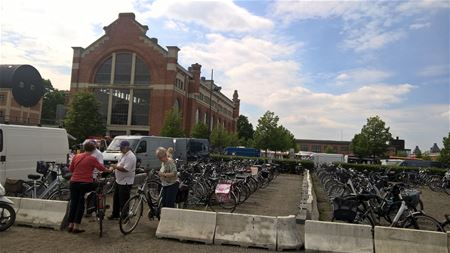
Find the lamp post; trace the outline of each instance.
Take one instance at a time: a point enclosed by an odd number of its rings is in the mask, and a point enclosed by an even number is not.
[[[208,129],[209,135],[211,135],[212,129],[212,123],[213,125],[212,118],[212,95],[213,91],[215,91],[217,92],[221,90],[221,87],[214,87],[213,72],[213,68],[211,71],[211,76],[210,93],[210,97],[209,101],[210,105],[209,112],[209,118],[208,123],[209,121]]]

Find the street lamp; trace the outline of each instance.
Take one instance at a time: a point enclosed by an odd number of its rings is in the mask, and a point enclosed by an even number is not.
[[[213,68],[211,71],[211,76],[210,93],[210,97],[209,101],[210,105],[209,112],[209,124],[208,128],[209,134],[210,135],[212,131],[212,123],[213,125],[212,118],[212,95],[213,91],[219,92],[221,89],[222,88],[218,86],[214,86],[213,73]]]

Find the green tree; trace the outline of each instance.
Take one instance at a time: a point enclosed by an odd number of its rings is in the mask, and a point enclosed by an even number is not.
[[[77,138],[77,141],[81,141],[85,139],[89,136],[98,135],[104,135],[106,130],[104,122],[102,122],[100,113],[98,112],[100,105],[93,94],[84,92],[79,92],[73,97],[64,121],[64,125],[68,132],[72,135]]]
[[[351,147],[354,153],[360,157],[368,156],[377,157],[384,157],[388,147],[388,142],[392,139],[392,135],[389,131],[390,128],[385,126],[385,122],[378,116],[367,118],[367,123],[363,127],[360,134],[356,134],[353,139]]]
[[[279,117],[272,112],[268,111],[258,120],[258,124],[254,133],[254,146],[259,149],[266,150],[270,149],[275,151],[278,145],[276,138],[279,133],[277,132]]]
[[[449,131],[448,136],[443,138],[443,147],[440,151],[439,161],[448,166],[450,166],[450,133]]]
[[[222,151],[224,147],[228,146],[230,142],[230,137],[229,135],[223,126],[219,125],[212,130],[210,137],[210,142],[213,147],[217,149],[221,152]]]
[[[41,122],[43,124],[56,124],[56,111],[57,105],[64,105],[65,101],[65,92],[54,88],[53,87],[50,80],[46,79],[43,79],[43,83],[45,88],[45,93],[43,99]]]
[[[332,154],[336,153],[336,150],[331,146],[326,146],[325,149],[325,151],[323,152],[327,153]]]
[[[209,139],[209,133],[208,126],[205,124],[201,122],[200,122],[196,124],[192,130],[191,135],[194,138],[198,138]]]
[[[185,136],[184,131],[182,125],[182,119],[180,113],[175,109],[170,109],[172,110],[168,111],[165,117],[163,128],[161,130],[160,134],[161,136],[170,137],[183,137]]]
[[[237,131],[238,137],[240,140],[241,144],[247,144],[249,139],[250,140],[253,139],[254,131],[253,126],[249,121],[247,117],[243,115],[240,115],[237,121]]]

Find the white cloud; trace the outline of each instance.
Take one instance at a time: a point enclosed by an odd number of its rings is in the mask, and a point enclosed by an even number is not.
[[[174,21],[175,20],[169,20],[165,22],[165,28],[175,30],[175,31],[188,32],[189,30],[188,26],[183,23]]]
[[[272,6],[273,16],[281,20],[286,23],[311,19],[341,19],[344,23],[342,33],[344,36],[343,48],[353,49],[356,52],[363,52],[378,49],[406,37],[405,27],[401,26],[402,17],[410,16],[419,14],[425,9],[427,12],[449,7],[447,1],[407,1],[402,3],[385,1],[299,1],[277,1]],[[426,22],[419,24],[413,24],[409,29],[417,29],[427,26]],[[400,25],[400,28],[393,29],[394,25]]]
[[[365,84],[376,83],[382,82],[393,75],[389,72],[368,68],[359,68],[357,69],[353,69],[339,72],[335,79],[337,85],[354,85],[361,86]]]
[[[431,23],[429,22],[425,22],[427,23],[415,23],[410,25],[409,28],[412,30],[416,30],[429,27],[431,26]]]
[[[258,16],[252,14],[244,8],[240,7],[230,0],[214,1],[201,1],[197,0],[193,1],[183,0],[157,0],[148,5],[144,4],[143,6],[149,10],[144,14],[154,18],[164,17],[170,20],[174,20],[178,22],[189,23],[194,23],[215,32],[236,32],[240,33],[245,32],[254,32],[260,30],[272,30],[273,24],[271,20]]]
[[[450,73],[449,65],[432,65],[424,68],[420,71],[418,72],[419,76],[428,77],[433,77],[442,76],[446,75],[448,78],[448,74]]]
[[[70,84],[70,72],[73,53],[72,46],[86,47],[103,34],[102,27],[116,20],[119,12],[138,12],[134,9],[133,1],[107,0],[90,1],[86,0],[72,1],[54,1],[50,0],[30,1],[18,0],[16,1],[2,1],[0,14],[1,32],[0,49],[1,53],[0,57],[2,63],[17,64],[30,64],[36,67],[44,78],[50,78],[54,86],[60,89],[68,89]]]
[[[267,97],[276,90],[301,83],[303,79],[299,76],[300,68],[299,63],[287,59],[293,54],[302,46],[301,44],[275,43],[268,39],[258,38],[251,36],[245,36],[241,38],[229,38],[219,34],[207,34],[207,43],[198,43],[187,46],[181,48],[180,57],[183,61],[190,62],[200,62],[203,66],[203,72],[206,73],[212,68],[218,71],[215,81],[220,85],[224,85],[223,90],[225,93],[231,95],[233,90],[237,89],[243,101],[253,104],[260,104],[263,98]]]

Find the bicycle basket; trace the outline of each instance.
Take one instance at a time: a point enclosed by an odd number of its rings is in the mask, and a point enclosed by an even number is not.
[[[404,190],[406,191],[402,192],[402,197],[405,202],[410,206],[416,208],[419,203],[420,199],[420,196],[421,192],[417,190]]]
[[[38,161],[36,167],[36,171],[37,173],[45,175],[48,172],[49,168],[48,164],[47,164],[43,161]]]
[[[23,185],[24,181],[22,180],[18,180],[6,178],[5,184],[4,186],[6,193],[20,193],[24,192],[24,188]]]
[[[216,197],[219,202],[221,203],[225,203],[229,201],[230,200],[231,184],[225,183],[220,183],[216,186],[215,193]]]
[[[359,204],[359,202],[353,197],[336,197],[333,201],[333,218],[336,220],[344,221],[349,222],[353,222],[357,214],[357,208]]]

